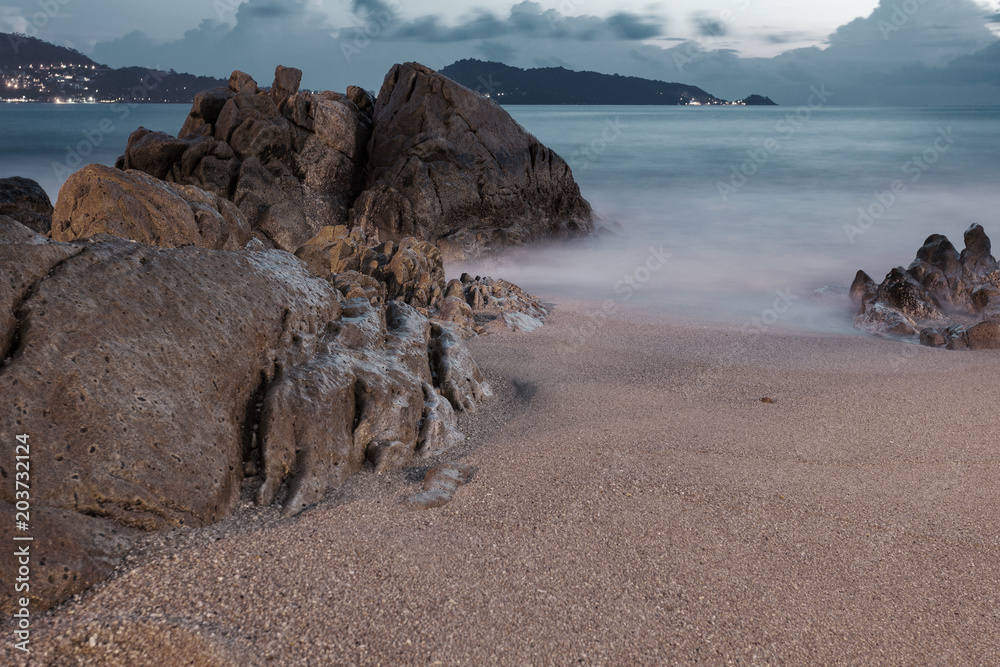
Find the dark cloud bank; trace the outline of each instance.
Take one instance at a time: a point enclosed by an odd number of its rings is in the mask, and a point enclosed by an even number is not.
[[[829,36],[827,47],[797,49],[773,58],[741,58],[730,50],[712,46],[726,34],[739,39],[744,28],[737,13],[724,20],[701,13],[690,18],[701,36],[698,42],[676,43],[664,17],[623,12],[604,17],[568,17],[530,1],[514,5],[506,16],[475,10],[455,21],[432,15],[406,21],[398,16],[393,0],[353,0],[353,25],[332,26],[303,1],[250,0],[235,9],[236,24],[207,20],[176,41],[160,45],[143,32],[133,32],[117,40],[98,44],[92,56],[113,65],[137,64],[219,76],[239,67],[267,83],[277,63],[304,69],[306,86],[341,89],[352,83],[375,89],[393,62],[417,60],[438,68],[465,57],[499,60],[518,67],[559,66],[690,83],[721,97],[735,99],[758,91],[785,105],[803,104],[812,86],[823,85],[834,94],[831,103],[843,105],[1000,105],[1000,42],[986,25],[999,19],[971,0],[883,0],[870,16],[856,19]],[[782,35],[759,35],[762,39],[786,40]],[[647,42],[673,45],[665,49]]]

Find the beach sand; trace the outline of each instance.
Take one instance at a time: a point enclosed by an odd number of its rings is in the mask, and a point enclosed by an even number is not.
[[[286,521],[275,508],[242,507],[234,516],[214,526],[149,537],[112,579],[47,616],[36,616],[29,662],[7,645],[0,659],[27,664],[159,665],[372,665],[765,664],[1000,664],[1000,411],[996,407],[1000,353],[933,350],[872,337],[769,330],[750,332],[620,308],[613,317],[596,317],[592,303],[562,300],[544,328],[529,334],[494,334],[469,343],[497,396],[464,423],[469,443],[445,458],[473,465],[476,474],[444,508],[411,510],[401,501],[416,491],[428,464],[379,476],[366,469],[316,507]]]

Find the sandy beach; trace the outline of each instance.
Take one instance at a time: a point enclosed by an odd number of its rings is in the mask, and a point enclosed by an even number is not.
[[[109,581],[36,621],[29,660],[6,644],[1,661],[37,665],[312,665],[930,664],[978,665],[1000,663],[1000,509],[997,386],[1000,356],[993,352],[948,352],[871,337],[767,330],[750,332],[620,308],[614,317],[593,317],[594,304],[562,299],[540,331],[483,336],[469,344],[497,396],[463,423],[468,443],[439,460],[379,476],[366,469],[325,501],[292,519],[245,502],[235,515],[209,528],[151,535]],[[475,476],[445,507],[417,511],[403,505],[432,462],[459,461],[475,467]]]

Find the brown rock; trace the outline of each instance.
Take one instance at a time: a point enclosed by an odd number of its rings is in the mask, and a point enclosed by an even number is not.
[[[593,231],[592,210],[581,196],[567,163],[518,125],[499,105],[418,64],[395,65],[386,77],[375,106],[373,135],[369,146],[367,188],[355,203],[352,218],[369,232],[377,230],[383,240],[413,236],[434,243],[442,239],[459,238],[468,252],[480,253],[501,245],[518,244],[535,238],[575,236]]]
[[[359,297],[342,302],[329,283],[311,276],[300,262],[283,251],[223,252],[193,248],[161,249],[104,235],[76,245],[49,241],[8,218],[0,218],[0,310],[4,347],[0,378],[0,401],[10,409],[0,414],[0,458],[13,461],[14,435],[23,433],[48,446],[32,451],[32,510],[42,517],[35,525],[37,540],[47,546],[45,573],[53,579],[37,589],[39,606],[52,605],[108,574],[134,531],[204,525],[229,514],[238,499],[245,470],[262,472],[259,502],[281,501],[291,514],[319,500],[368,459],[379,471],[406,465],[414,455],[440,452],[459,440],[453,407],[470,409],[487,394],[481,376],[460,338],[399,300],[382,309]],[[0,503],[15,503],[11,486],[1,487]],[[14,563],[4,560],[3,578],[9,581]],[[10,605],[11,588],[0,594],[0,604]]]
[[[458,488],[466,483],[471,479],[473,472],[472,467],[462,464],[452,463],[435,466],[426,473],[423,484],[423,491],[407,499],[406,503],[410,506],[419,509],[429,509],[441,506],[450,502]]]
[[[214,126],[226,103],[234,94],[233,89],[220,87],[199,92],[195,96],[191,110],[178,136],[184,139],[190,135],[213,134]]]
[[[165,247],[196,246],[217,249],[241,249],[251,238],[250,228],[232,203],[192,186],[176,186],[159,180],[139,171],[122,171],[98,165],[88,165],[71,176],[62,187],[54,215],[52,235],[56,240],[71,241],[105,233],[143,243]]]
[[[270,91],[270,95],[279,109],[293,96],[298,92],[302,76],[301,70],[294,68],[289,68],[279,65],[276,69],[274,82]]]
[[[46,234],[50,231],[52,219],[53,207],[45,190],[36,182],[30,179],[18,177],[0,179],[0,216],[9,216],[20,223],[41,234]]]
[[[860,270],[851,289],[852,300],[860,307],[854,325],[864,330],[901,336],[918,336],[923,345],[953,349],[993,349],[994,341],[993,325],[1000,321],[1000,268],[991,254],[990,241],[981,225],[974,224],[965,233],[965,248],[960,254],[945,236],[935,234],[928,237],[907,270],[900,267],[892,270],[879,286]],[[984,322],[968,328],[970,317]]]
[[[969,348],[976,350],[993,350],[1000,349],[1000,323],[994,322],[982,322],[967,329],[967,337]]]
[[[360,87],[351,85],[346,89],[346,97],[354,103],[358,107],[361,112],[371,119],[374,113],[375,100],[366,90]]]

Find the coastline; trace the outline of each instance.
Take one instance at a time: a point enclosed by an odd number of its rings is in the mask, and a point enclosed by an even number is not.
[[[998,658],[996,583],[1000,578],[1000,521],[995,434],[1000,428],[993,395],[1000,359],[994,353],[949,352],[871,337],[769,330],[760,333],[669,318],[629,307],[600,320],[586,316],[596,303],[560,298],[545,327],[529,334],[497,333],[468,343],[497,396],[461,423],[470,441],[446,458],[474,466],[475,476],[444,508],[421,511],[402,506],[428,466],[377,475],[367,469],[315,507],[292,519],[280,519],[280,508],[241,506],[234,516],[207,528],[150,535],[113,578],[36,622],[31,663],[100,664],[300,664],[305,661],[360,664],[669,663],[693,661],[849,663],[927,662],[988,663]],[[4,658],[22,659],[6,644]]]

